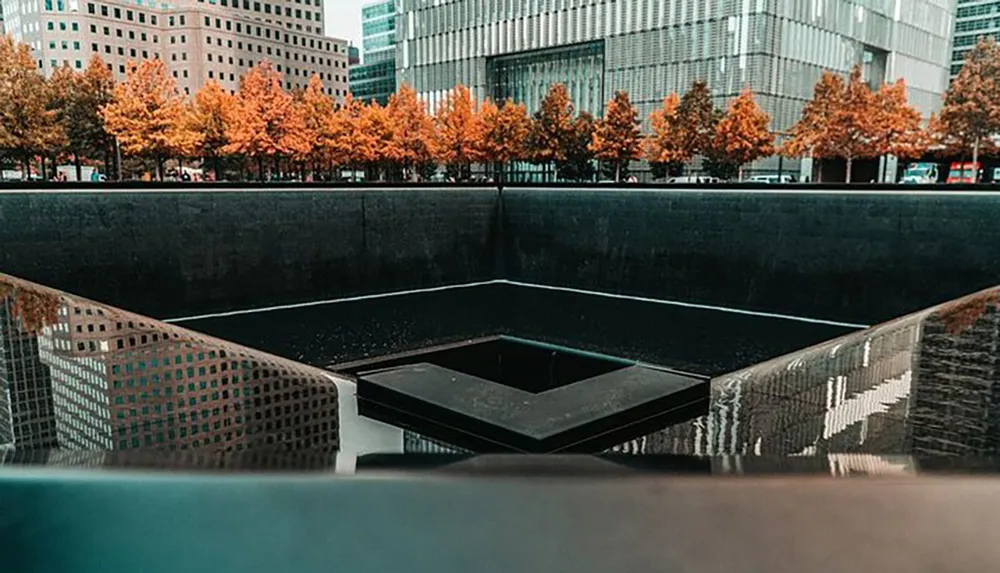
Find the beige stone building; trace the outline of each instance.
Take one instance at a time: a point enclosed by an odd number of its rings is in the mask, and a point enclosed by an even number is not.
[[[347,41],[323,36],[323,0],[182,0],[168,4],[151,0],[1,0],[4,31],[32,47],[40,68],[47,76],[62,65],[83,70],[92,55],[100,55],[119,79],[124,79],[127,61],[154,58],[164,59],[182,92],[192,94],[208,79],[218,80],[225,89],[237,90],[242,73],[264,59],[271,62],[283,74],[286,89],[304,88],[314,72],[320,76],[329,94],[340,101],[348,92],[348,45]]]

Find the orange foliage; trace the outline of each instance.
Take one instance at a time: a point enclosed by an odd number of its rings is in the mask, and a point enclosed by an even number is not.
[[[433,147],[436,136],[434,122],[427,112],[426,106],[417,97],[416,93],[410,86],[403,84],[398,92],[392,95],[387,106],[387,111],[393,130],[393,138],[390,146],[386,153],[389,159],[400,164],[409,170],[411,178],[416,178],[416,170],[414,166],[430,161],[433,155]]]
[[[331,157],[335,164],[355,167],[365,161],[364,139],[366,136],[362,131],[361,119],[365,114],[365,106],[349,94],[346,98],[344,104],[335,111],[329,118],[327,122],[327,132],[329,136],[329,142]]]
[[[228,144],[227,132],[228,128],[227,122],[234,112],[235,102],[233,96],[226,91],[214,80],[210,80],[195,94],[191,118],[191,127],[199,136],[198,154],[207,157],[216,157],[220,155]]]
[[[306,88],[300,95],[298,105],[304,124],[303,136],[307,141],[309,150],[307,159],[315,163],[330,157],[332,148],[328,128],[329,119],[334,111],[334,100],[326,94],[323,83],[317,74],[312,74]]]
[[[391,148],[396,137],[396,132],[387,108],[381,106],[374,101],[369,105],[364,107],[359,122],[359,128],[356,133],[358,145],[357,153],[362,162],[372,164],[383,162],[387,159],[387,150]]]
[[[103,108],[102,112],[108,131],[116,137],[123,151],[133,154],[152,157],[158,160],[171,155],[187,155],[194,151],[198,143],[198,134],[189,129],[191,122],[188,116],[190,112],[162,60],[145,60],[138,64],[129,62],[126,81],[115,86],[113,101]]]
[[[973,160],[978,160],[978,154],[982,151],[993,152],[993,135],[1000,132],[1000,47],[992,36],[980,40],[975,48],[969,51],[959,74],[952,82],[945,96],[944,103],[935,123],[937,137],[964,154],[972,151]]]
[[[481,143],[481,153],[485,160],[497,163],[501,165],[524,158],[526,154],[525,146],[532,126],[524,104],[514,104],[511,100],[506,100],[500,108],[490,100],[486,100],[482,105],[479,116],[482,136]]]
[[[619,90],[608,104],[604,117],[597,123],[589,148],[594,154],[596,158],[607,162],[614,166],[616,181],[620,181],[623,169],[627,168],[630,162],[640,157],[640,138],[638,114],[632,105],[626,92]]]
[[[771,120],[770,116],[757,105],[752,92],[749,87],[743,90],[740,95],[731,102],[726,114],[716,127],[715,142],[713,146],[731,163],[742,166],[763,157],[771,156],[774,152],[774,136],[769,127]]]
[[[437,141],[436,150],[439,161],[448,165],[457,167],[463,177],[468,174],[470,164],[479,160],[482,136],[480,123],[477,119],[476,103],[468,88],[459,84],[449,94],[436,116],[437,126]]]
[[[574,108],[565,85],[558,83],[550,86],[548,91],[541,104],[540,108],[535,114],[529,139],[529,150],[533,161],[540,164],[565,161],[567,144],[572,138],[575,131],[574,124]]]
[[[21,329],[26,333],[36,335],[40,333],[44,327],[54,324],[58,321],[58,313],[61,303],[61,298],[57,295],[47,292],[42,292],[31,290],[0,281],[0,305],[9,297],[11,312],[14,318],[19,319]]]
[[[842,79],[832,72],[825,72],[815,86],[813,98],[804,107],[800,120],[789,130],[790,138],[784,144],[782,151],[786,156],[794,157],[811,156],[818,158],[834,157],[837,151],[831,148],[829,135],[843,96],[844,86]]]
[[[663,101],[662,107],[654,110],[650,115],[651,133],[646,140],[645,151],[645,158],[651,163],[671,164],[684,163],[692,158],[684,144],[683,131],[679,114],[680,98],[676,92],[671,92]]]
[[[873,144],[876,155],[890,154],[903,159],[917,158],[923,155],[931,144],[929,134],[922,127],[923,119],[920,113],[908,103],[906,81],[901,79],[896,82],[883,84],[874,96],[873,122],[876,126]]]
[[[307,155],[311,150],[311,143],[306,132],[305,120],[293,97],[282,89],[281,76],[269,62],[264,61],[253,67],[242,79],[235,106],[228,124],[227,135],[229,142],[225,149],[229,153],[241,154],[253,158],[272,157],[280,155]]]
[[[8,36],[0,35],[0,152],[15,153],[23,157],[38,152],[44,152],[63,143],[65,135],[56,121],[56,113],[49,105],[49,94],[43,77],[38,73],[35,60],[28,45],[16,42]]]

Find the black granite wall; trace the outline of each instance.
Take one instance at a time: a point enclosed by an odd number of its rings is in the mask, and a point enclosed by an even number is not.
[[[514,280],[867,324],[879,322],[1000,283],[1000,193],[917,194],[902,192],[868,193],[789,191],[717,191],[636,189],[632,191],[511,188],[504,190],[505,274]]]
[[[637,187],[630,190],[507,188],[499,200],[496,189],[426,188],[392,189],[369,188],[285,191],[225,189],[186,191],[156,189],[144,191],[0,193],[0,270],[155,317],[171,317],[499,278],[860,323],[875,323],[1000,283],[1000,195],[989,193],[917,194],[904,192],[858,193],[792,188],[731,191],[665,190]]]
[[[5,193],[0,189],[0,271],[147,315],[162,318],[339,297],[352,294],[395,291],[494,278],[497,190],[463,188],[451,192],[424,188],[396,189],[359,189],[279,191],[253,190],[66,192]]]

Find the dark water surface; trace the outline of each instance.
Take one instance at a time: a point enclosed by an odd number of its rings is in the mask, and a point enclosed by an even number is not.
[[[849,327],[627,299],[501,283],[276,310],[220,317],[176,321],[181,326],[296,360],[322,366],[467,339],[504,334],[660,365],[705,375],[718,375],[852,332]]]

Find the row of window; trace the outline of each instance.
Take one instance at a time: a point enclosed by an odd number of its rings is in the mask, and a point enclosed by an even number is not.
[[[121,8],[117,7],[111,7],[104,5],[99,6],[100,15],[104,17],[113,17],[116,19],[122,19],[123,12]],[[129,9],[124,10],[125,20],[130,21],[136,21],[141,24],[145,24],[147,21],[147,14],[143,12],[135,12]],[[89,14],[96,15],[98,11],[98,7],[93,3],[88,3],[87,10]],[[151,25],[158,25],[158,19],[156,14],[149,14],[148,20]],[[46,0],[47,4],[51,4],[51,0]]]
[[[242,5],[243,9],[249,11],[251,10],[258,13],[271,14],[278,16],[282,15],[280,6],[274,5],[272,10],[271,4],[243,0]],[[297,18],[303,18],[317,22],[321,22],[322,17],[320,12],[311,12],[307,10],[296,9],[294,12]],[[306,30],[318,34],[322,33],[321,27],[314,27],[306,26]],[[240,9],[240,4],[239,0],[231,0],[231,6],[235,9]],[[230,0],[218,0],[223,7],[230,5]],[[285,16],[291,17],[293,11],[287,7],[285,9]],[[302,30],[302,24],[295,24],[296,29]],[[209,4],[216,5],[216,0],[209,0]],[[321,5],[321,0],[315,0],[317,6]],[[287,27],[291,28],[292,24],[289,22]],[[296,0],[296,3],[301,4],[301,0]],[[308,5],[310,1],[306,0],[305,4]],[[202,3],[206,0],[197,0]]]
[[[334,60],[330,58],[324,59],[321,55],[318,59],[315,55],[302,54],[298,52],[291,52],[286,49],[285,58],[312,64],[337,68],[347,68],[346,63],[341,60]],[[282,56],[281,49],[257,44],[256,49],[257,53],[262,54]],[[245,47],[249,52],[254,52],[254,44],[248,42]],[[222,48],[223,42],[221,38],[215,37],[215,45]],[[237,41],[237,50],[244,50],[244,45],[241,41]],[[212,45],[212,36],[206,36],[206,45]],[[233,40],[226,40],[226,47],[233,48]],[[182,36],[182,43],[186,41],[186,37]]]

